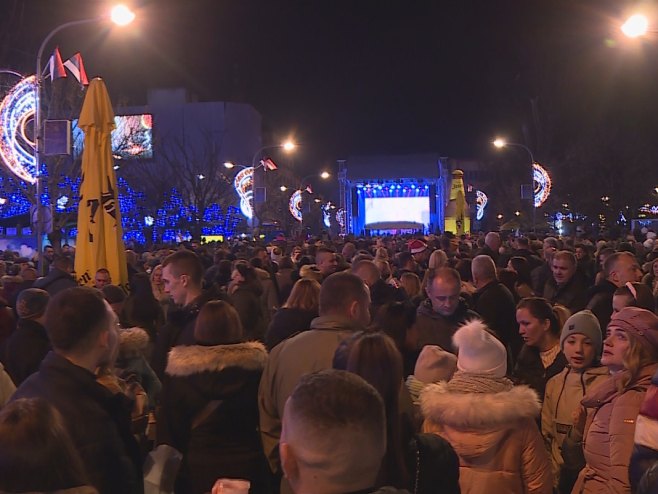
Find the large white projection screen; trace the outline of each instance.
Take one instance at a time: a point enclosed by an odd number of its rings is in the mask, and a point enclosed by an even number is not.
[[[405,222],[405,223],[412,222],[425,225],[429,225],[430,221],[430,212],[429,197],[393,197],[365,198],[365,221],[366,225],[378,223]]]

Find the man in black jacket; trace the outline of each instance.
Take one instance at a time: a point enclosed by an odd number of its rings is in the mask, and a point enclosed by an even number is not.
[[[493,330],[507,348],[510,361],[510,370],[513,369],[513,364],[523,343],[519,333],[516,321],[516,305],[512,294],[507,287],[498,281],[496,270],[493,260],[488,255],[479,255],[474,258],[471,265],[473,281],[477,290],[473,295],[473,308],[482,318],[489,328]]]
[[[48,292],[35,288],[28,288],[20,293],[17,299],[16,310],[19,318],[16,329],[11,335],[7,342],[5,363],[6,369],[16,386],[18,386],[33,373],[37,371],[42,360],[52,348],[45,328],[45,313],[49,298]]]
[[[46,311],[46,327],[53,349],[44,359],[38,371],[23,382],[12,398],[43,398],[58,409],[64,419],[66,427],[83,461],[89,482],[102,494],[130,493],[143,493],[143,484],[140,453],[131,431],[130,408],[126,396],[121,393],[114,394],[96,381],[95,370],[106,359],[114,338],[118,338],[116,317],[97,289],[84,287],[76,287],[64,291],[52,298]]]

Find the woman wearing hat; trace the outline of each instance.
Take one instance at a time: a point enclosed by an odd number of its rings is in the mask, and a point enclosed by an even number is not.
[[[483,322],[474,320],[459,328],[453,337],[454,346],[458,347],[457,370],[450,381],[430,384],[422,391],[420,397],[422,414],[425,418],[424,431],[439,434],[451,444],[459,457],[460,469],[459,481],[462,494],[484,494],[495,493],[518,494],[552,494],[553,485],[549,459],[536,423],[541,407],[537,393],[527,386],[516,386],[505,377],[507,366],[507,352],[505,346],[491,333]]]
[[[572,493],[630,493],[630,487],[628,470],[634,441],[635,425],[641,405],[654,373],[658,368],[658,317],[650,311],[635,307],[627,307],[613,315],[608,327],[601,362],[610,372],[609,378],[589,391],[582,400],[582,404],[587,410],[584,434],[583,447],[586,465],[580,473]],[[582,428],[585,417],[583,410],[575,420],[575,427]]]
[[[570,493],[577,476],[584,465],[582,454],[582,437],[579,432],[573,430],[573,412],[579,408],[581,400],[590,388],[608,378],[608,369],[599,364],[602,345],[602,336],[598,319],[590,310],[583,310],[569,317],[564,325],[560,338],[560,347],[568,362],[567,367],[547,382],[545,396],[542,408],[541,430],[548,449],[553,469],[554,485],[559,494]]]

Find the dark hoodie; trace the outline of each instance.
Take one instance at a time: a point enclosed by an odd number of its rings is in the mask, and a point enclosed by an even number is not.
[[[263,341],[267,325],[267,321],[265,316],[261,299],[263,292],[263,288],[259,280],[240,283],[235,290],[230,296],[230,301],[238,313],[244,330],[245,339],[249,341],[256,340]]]
[[[416,338],[415,350],[419,351],[426,345],[437,345],[445,350],[456,354],[456,350],[453,346],[452,341],[452,337],[458,328],[466,322],[472,319],[481,318],[477,313],[467,308],[466,302],[462,299],[460,299],[458,306],[454,313],[449,316],[444,316],[434,311],[430,299],[426,299],[418,308],[416,321],[411,331],[415,334]]]
[[[617,288],[617,286],[608,280],[604,280],[593,287],[588,291],[588,303],[586,308],[592,311],[597,318],[605,337],[605,331],[613,313],[612,304],[613,295]]]

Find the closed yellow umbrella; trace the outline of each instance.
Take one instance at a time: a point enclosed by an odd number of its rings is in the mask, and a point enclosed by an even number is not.
[[[78,210],[75,269],[80,285],[93,285],[94,275],[99,268],[105,268],[109,270],[113,283],[127,289],[128,278],[118,198],[117,184],[111,147],[111,133],[114,128],[114,115],[106,86],[102,79],[94,78],[88,88],[79,118],[78,125],[85,134],[82,162],[82,182],[80,188],[80,201]]]

